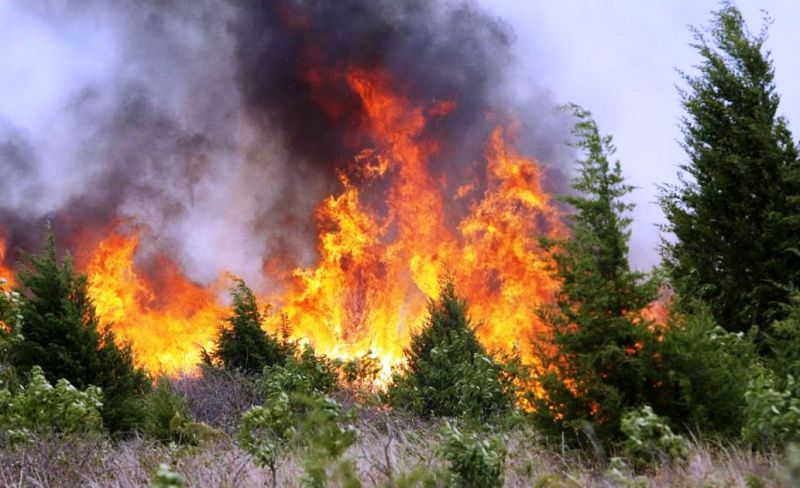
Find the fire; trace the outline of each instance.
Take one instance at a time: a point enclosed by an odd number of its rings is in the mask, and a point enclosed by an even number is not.
[[[201,347],[211,348],[224,310],[213,291],[195,284],[184,277],[174,263],[162,256],[158,260],[158,287],[141,276],[134,265],[134,257],[139,241],[137,234],[129,236],[114,234],[99,243],[87,267],[88,289],[102,323],[110,324],[119,341],[131,343],[136,362],[151,372],[175,373],[193,371],[199,363]]]
[[[343,192],[324,201],[316,214],[320,230],[318,266],[310,269],[296,269],[287,293],[280,301],[292,324],[294,337],[309,340],[320,352],[339,357],[354,357],[370,352],[381,358],[385,375],[391,367],[402,361],[403,347],[408,344],[411,331],[423,322],[428,299],[436,297],[442,277],[453,277],[459,293],[468,298],[470,315],[479,325],[479,337],[490,350],[504,352],[521,351],[525,362],[536,362],[530,344],[544,327],[535,314],[536,309],[551,298],[558,285],[548,271],[549,259],[537,242],[540,235],[560,236],[564,232],[542,186],[542,173],[535,162],[516,153],[508,141],[508,131],[499,127],[492,133],[486,153],[486,189],[473,202],[471,213],[457,223],[447,209],[450,201],[472,191],[472,187],[449,197],[441,183],[432,177],[427,164],[437,151],[437,142],[421,137],[427,118],[446,115],[454,107],[437,105],[426,111],[391,93],[383,75],[356,71],[347,74],[347,81],[361,99],[367,115],[366,126],[375,146],[368,153],[379,157],[383,170],[374,176],[391,178],[386,201],[388,211],[382,213],[361,203],[359,190],[342,174]]]
[[[485,185],[473,183],[451,191],[428,168],[439,146],[423,133],[432,118],[447,116],[455,107],[455,101],[432,103],[430,107],[415,106],[389,90],[389,81],[383,74],[354,70],[345,74],[346,82],[360,98],[366,115],[363,125],[373,144],[359,153],[350,172],[340,171],[341,192],[322,201],[316,212],[319,261],[315,267],[295,269],[285,281],[285,290],[272,296],[279,311],[263,326],[276,331],[282,316],[288,318],[294,339],[311,343],[321,353],[345,359],[372,353],[382,364],[384,380],[401,361],[412,330],[423,322],[428,300],[437,296],[441,278],[452,277],[460,294],[468,299],[470,317],[478,324],[479,337],[491,352],[520,352],[525,363],[537,362],[532,343],[544,328],[535,311],[551,298],[559,283],[546,271],[551,263],[538,242],[539,236],[562,236],[564,231],[542,183],[542,173],[536,162],[517,153],[509,141],[514,134],[503,126],[492,131],[485,153]],[[110,323],[121,341],[130,341],[138,362],[149,370],[168,372],[191,371],[199,363],[200,347],[211,348],[225,311],[216,290],[191,283],[168,258],[161,257],[157,278],[146,278],[133,263],[140,236],[115,234],[98,243],[87,266],[90,294],[104,323]],[[389,182],[384,207],[374,208],[363,201],[363,188],[379,178]],[[471,202],[466,217],[457,218],[447,209],[454,200]],[[361,179],[362,187],[355,185],[348,174]]]
[[[6,281],[5,285],[8,287],[12,287],[15,285],[15,281],[14,274],[10,267],[7,263],[7,246],[5,238],[0,234],[0,279],[4,279]]]

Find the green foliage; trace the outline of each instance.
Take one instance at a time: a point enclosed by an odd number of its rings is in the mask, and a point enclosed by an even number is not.
[[[145,398],[145,408],[146,416],[144,427],[146,433],[156,439],[164,443],[173,443],[179,445],[197,445],[212,434],[211,427],[193,421],[186,400],[180,397],[173,392],[171,383],[167,377],[160,377],[156,383],[156,388]]]
[[[623,215],[632,208],[622,200],[632,189],[623,179],[619,162],[610,163],[615,150],[610,136],[601,136],[590,113],[573,105],[572,110],[578,121],[573,132],[577,139],[575,146],[585,152],[585,158],[578,161],[579,172],[572,185],[578,194],[564,199],[576,209],[571,218],[571,237],[565,240],[544,242],[553,252],[556,274],[562,284],[554,304],[542,310],[542,316],[552,327],[552,336],[542,338],[547,346],[542,348],[543,370],[540,380],[545,395],[535,400],[537,421],[546,431],[578,433],[590,425],[603,441],[619,436],[620,412],[647,402],[653,386],[648,382],[652,357],[644,353],[655,339],[648,320],[642,315],[642,310],[657,297],[656,282],[631,270],[627,259],[630,219]]]
[[[456,296],[453,282],[442,282],[440,297],[429,302],[427,319],[421,331],[412,334],[410,345],[406,350],[406,365],[400,374],[395,374],[388,393],[390,404],[424,416],[435,415],[439,416],[485,418],[507,412],[511,407],[513,396],[510,386],[501,380],[502,367],[489,356],[479,342],[465,312],[466,304]]]
[[[166,464],[161,464],[158,469],[153,479],[150,484],[150,488],[184,488],[184,480],[182,476],[173,470]]]
[[[262,371],[265,367],[283,363],[287,356],[291,353],[284,344],[275,337],[266,333],[262,328],[267,314],[259,309],[256,297],[244,281],[239,279],[231,290],[231,294],[233,309],[231,315],[225,319],[226,324],[222,326],[215,342],[215,350],[210,353],[203,351],[206,362],[213,364],[218,364],[227,369],[235,369],[247,374],[256,374]]]
[[[320,394],[324,395],[332,392],[336,386],[337,376],[336,364],[323,355],[317,356],[312,348],[306,345],[299,357],[290,356],[286,358],[284,363],[265,367],[261,376],[257,381],[257,387],[265,398],[269,398],[281,392],[312,394]]]
[[[59,264],[52,232],[48,230],[44,254],[27,256],[27,263],[18,276],[22,300],[21,312],[23,317],[20,329],[22,338],[10,352],[12,365],[21,373],[29,372],[35,366],[40,366],[48,380],[52,382],[62,378],[79,388],[86,388],[90,385],[101,387],[103,394],[102,414],[105,425],[112,431],[130,431],[140,424],[143,414],[141,398],[150,388],[150,381],[144,372],[134,366],[130,347],[118,346],[110,329],[101,327],[88,293],[86,277],[75,272],[68,254]]]
[[[752,377],[745,395],[746,405],[744,412],[746,421],[742,431],[744,439],[757,445],[778,444],[790,441],[800,441],[800,382],[796,379],[800,377],[800,323],[800,294],[795,289],[791,294],[788,304],[783,305],[783,319],[773,323],[764,340],[770,354],[763,359],[764,367],[760,367]]]
[[[251,408],[243,416],[238,437],[240,446],[253,457],[258,464],[271,470],[272,486],[276,486],[276,463],[282,452],[293,446],[304,449],[303,463],[305,470],[304,484],[315,487],[326,486],[325,480],[334,474],[343,480],[356,480],[351,462],[339,460],[348,447],[355,442],[356,432],[349,424],[350,419],[336,402],[326,395],[316,394],[289,393],[282,391],[269,396],[264,405]]]
[[[381,365],[377,357],[368,352],[360,356],[345,361],[338,367],[339,371],[339,376],[342,383],[358,390],[369,390],[373,389],[381,371]]]
[[[791,374],[779,381],[771,371],[763,369],[750,380],[745,397],[745,423],[742,433],[745,440],[759,445],[768,444],[775,444],[800,440],[800,384]]]
[[[324,356],[317,356],[311,347],[306,346],[300,356],[289,356],[284,363],[265,367],[262,375],[257,382],[257,387],[265,399],[264,405],[254,407],[244,414],[240,427],[239,442],[243,449],[252,455],[259,464],[270,469],[273,486],[276,485],[276,462],[281,453],[292,446],[304,449],[305,484],[309,486],[325,486],[325,480],[333,475],[341,486],[356,486],[357,479],[351,461],[340,459],[345,450],[355,441],[355,432],[349,425],[349,417],[334,400],[327,396],[336,386],[337,372],[336,365]]]
[[[674,306],[665,326],[658,331],[662,340],[649,343],[654,350],[644,352],[655,358],[651,370],[653,389],[650,400],[651,404],[659,414],[669,417],[677,425],[683,425],[696,431],[713,432],[737,436],[743,425],[744,398],[747,384],[756,355],[752,341],[742,335],[728,332],[718,326],[707,306],[697,302],[690,307]]]
[[[686,459],[688,455],[688,445],[685,437],[673,433],[665,418],[657,416],[649,405],[636,410],[630,411],[624,415],[621,421],[621,430],[625,437],[624,449],[626,454],[634,463],[638,467],[644,467],[660,459],[666,459],[674,462]]]
[[[242,416],[238,437],[239,445],[252,456],[257,464],[270,469],[272,482],[272,486],[277,486],[276,471],[276,462],[282,449],[294,436],[296,432],[296,419],[290,403],[289,396],[283,391],[270,397],[265,405],[253,407]]]
[[[89,386],[83,391],[77,389],[64,379],[60,379],[54,387],[47,381],[41,368],[35,367],[31,370],[29,383],[17,391],[12,391],[0,383],[0,430],[14,440],[26,439],[29,434],[34,432],[53,431],[63,433],[102,431],[102,423],[100,412],[102,405],[100,388]]]
[[[800,198],[800,163],[798,153],[785,119],[777,114],[779,99],[774,82],[772,62],[763,49],[767,34],[764,28],[757,37],[748,33],[741,14],[733,5],[725,3],[707,32],[696,32],[696,48],[703,59],[697,76],[683,75],[689,88],[681,94],[687,115],[683,120],[684,146],[690,161],[681,166],[681,184],[663,188],[661,204],[669,223],[664,229],[676,236],[676,242],[665,246],[665,258],[675,286],[680,295],[701,298],[709,303],[717,322],[730,331],[746,331],[755,325],[763,327],[780,313],[780,304],[787,302],[787,287],[798,283],[800,264],[798,256],[786,250],[800,248],[800,214],[796,211]]]
[[[503,480],[506,452],[501,439],[495,437],[488,439],[482,437],[478,434],[460,431],[455,425],[448,422],[445,426],[445,443],[442,449],[442,456],[447,461],[451,477],[452,485],[458,487],[503,487]]]
[[[800,349],[798,345],[800,341],[800,292],[793,289],[788,302],[782,308],[783,319],[774,322],[764,340],[770,354],[765,359],[766,364],[780,377],[791,375],[796,378],[800,378]]]
[[[329,397],[320,395],[310,396],[300,395],[296,399],[302,406],[304,413],[301,418],[298,431],[302,433],[303,441],[307,445],[303,463],[305,474],[302,484],[314,488],[321,488],[328,486],[327,481],[333,479],[337,481],[336,486],[351,487],[360,487],[352,461],[348,459],[341,459],[344,453],[356,441],[356,432],[350,423],[352,419],[343,413],[341,407]]]

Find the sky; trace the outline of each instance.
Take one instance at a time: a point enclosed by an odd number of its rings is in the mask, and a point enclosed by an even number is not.
[[[675,182],[677,166],[686,160],[679,143],[681,107],[676,87],[683,83],[677,69],[689,71],[700,59],[691,45],[690,26],[706,26],[719,2],[679,0],[473,0],[508,24],[514,33],[511,87],[522,97],[547,91],[556,103],[575,102],[592,111],[602,131],[614,136],[625,175],[637,189],[631,198],[636,205],[631,246],[632,263],[643,270],[658,263],[659,233],[656,226],[664,221],[656,202],[658,184]],[[95,24],[93,29],[72,29],[68,27],[54,31],[34,16],[19,14],[23,0],[0,0],[0,130],[10,121],[16,130],[41,136],[46,144],[40,149],[66,189],[82,177],[70,171],[71,163],[62,161],[67,151],[53,143],[48,150],[47,140],[58,140],[60,126],[53,116],[54,107],[64,106],[64,94],[80,90],[81,86],[108,78],[108,66],[120,66],[121,52],[111,26]],[[796,19],[800,18],[800,2],[789,0],[737,1],[752,32],[758,32],[766,11],[772,18],[767,45],[774,62],[778,90],[782,97],[781,111],[797,135],[800,131],[800,60],[795,51],[800,42]],[[190,47],[197,41],[188,36],[184,43]],[[47,201],[26,203],[30,205],[53,205]],[[164,72],[169,73],[168,58],[164,62]],[[52,5],[66,2],[51,0]],[[189,75],[196,66],[189,65]]]
[[[693,39],[689,26],[706,26],[720,2],[681,0],[567,0],[558,2],[541,0],[482,0],[482,4],[510,24],[516,35],[515,51],[519,90],[524,91],[526,86],[549,89],[558,103],[575,102],[592,111],[601,131],[614,137],[624,174],[637,189],[631,197],[636,204],[631,244],[631,261],[637,267],[646,269],[658,263],[659,233],[655,226],[663,222],[663,215],[655,202],[658,194],[657,185],[676,181],[677,166],[687,160],[679,144],[681,136],[679,125],[682,110],[676,87],[683,84],[678,70],[690,72],[699,61],[698,53],[689,45]],[[800,2],[793,0],[736,1],[751,32],[758,33],[767,12],[772,19],[766,46],[772,54],[781,101],[780,113],[786,116],[797,140],[800,133],[800,58],[797,54],[800,38],[797,21],[800,16]]]

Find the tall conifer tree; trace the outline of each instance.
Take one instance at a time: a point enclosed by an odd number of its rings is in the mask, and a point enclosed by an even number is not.
[[[633,188],[624,182],[619,162],[609,161],[615,151],[611,137],[601,135],[589,112],[573,105],[573,111],[578,120],[573,133],[577,137],[576,148],[585,152],[585,158],[578,161],[579,172],[573,183],[575,195],[563,198],[576,210],[571,217],[571,237],[566,240],[547,243],[554,252],[555,271],[562,284],[554,305],[542,311],[542,315],[552,327],[549,356],[551,360],[542,380],[544,395],[538,402],[536,414],[544,426],[567,430],[580,430],[589,422],[601,438],[612,438],[618,433],[620,416],[625,409],[646,403],[651,390],[647,379],[649,361],[639,353],[651,349],[645,345],[653,339],[641,311],[658,296],[655,283],[643,274],[631,270],[628,262],[629,218],[624,215],[633,207],[622,200]]]
[[[731,5],[724,5],[707,31],[695,31],[695,46],[702,58],[697,76],[683,74],[689,88],[681,93],[686,114],[682,121],[684,148],[690,160],[681,166],[680,184],[663,188],[661,203],[668,220],[665,230],[675,235],[676,241],[665,245],[664,254],[675,287],[681,294],[706,300],[717,321],[729,331],[746,331],[754,325],[764,328],[775,318],[779,318],[791,286],[797,285],[800,272],[800,258],[789,250],[800,248],[800,166],[797,149],[784,118],[778,115],[779,97],[776,91],[773,66],[764,47],[766,28],[756,36],[748,34],[740,11]]]

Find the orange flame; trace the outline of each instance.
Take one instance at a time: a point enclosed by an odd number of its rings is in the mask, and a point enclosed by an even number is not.
[[[5,238],[0,234],[0,278],[6,280],[5,286],[10,288],[15,286],[15,279],[14,274],[10,266],[6,263],[7,255],[6,248],[7,246]]]
[[[539,236],[561,237],[564,231],[542,183],[542,172],[535,162],[518,154],[509,142],[513,132],[500,126],[492,132],[486,151],[484,186],[474,182],[452,191],[430,171],[429,164],[439,145],[423,132],[430,119],[446,116],[457,107],[456,101],[436,102],[427,107],[416,106],[389,90],[389,80],[382,74],[355,70],[341,75],[361,100],[365,115],[362,129],[370,134],[373,146],[362,150],[347,173],[340,173],[341,193],[327,197],[317,208],[319,262],[314,267],[295,269],[285,281],[285,290],[272,297],[290,322],[293,338],[311,343],[320,353],[348,359],[372,352],[381,362],[384,381],[394,365],[400,364],[411,333],[424,319],[427,300],[438,295],[440,278],[453,277],[459,294],[468,299],[469,313],[479,327],[478,336],[491,351],[506,352],[519,351],[525,363],[537,363],[532,342],[544,328],[535,311],[550,300],[559,283],[548,273],[549,257],[539,244]],[[112,235],[97,246],[87,267],[91,294],[102,321],[111,323],[120,340],[131,341],[138,362],[151,371],[173,372],[192,370],[198,362],[200,346],[210,347],[225,311],[213,286],[206,289],[186,279],[172,262],[163,257],[157,285],[138,271],[133,262],[139,236]],[[361,181],[386,178],[388,190],[381,208],[369,207],[348,174]],[[469,215],[459,218],[447,209],[455,200],[470,207]],[[279,325],[278,313],[264,327],[275,330]]]
[[[487,152],[487,186],[481,198],[473,204],[472,213],[451,228],[445,224],[454,220],[447,212],[447,197],[442,186],[428,171],[428,160],[437,150],[436,143],[420,137],[427,121],[421,108],[415,108],[386,89],[383,77],[358,71],[348,74],[348,82],[360,97],[368,115],[367,125],[382,160],[392,178],[387,200],[388,212],[384,217],[360,203],[358,190],[342,175],[343,192],[324,201],[316,214],[320,228],[319,263],[315,268],[295,270],[289,292],[282,299],[295,337],[309,340],[320,352],[341,357],[352,357],[371,352],[380,358],[386,375],[391,366],[400,362],[412,328],[419,326],[424,317],[426,300],[437,296],[440,278],[452,276],[460,293],[468,298],[470,315],[480,324],[479,337],[489,349],[510,352],[518,348],[526,362],[536,361],[530,344],[543,326],[534,311],[551,298],[558,285],[548,271],[549,259],[537,242],[540,235],[558,236],[564,233],[542,185],[542,174],[536,163],[517,154],[506,141],[507,133],[500,127],[493,132]],[[438,108],[427,111],[434,116],[444,112]]]
[[[134,267],[134,255],[139,241],[137,236],[112,235],[99,243],[88,266],[89,293],[96,307],[98,316],[104,324],[110,324],[118,339],[123,342],[130,341],[137,363],[149,371],[169,374],[193,370],[199,364],[201,347],[211,348],[224,309],[218,302],[214,293],[191,282],[182,275],[174,263],[165,258],[159,258],[159,288],[142,278]]]

